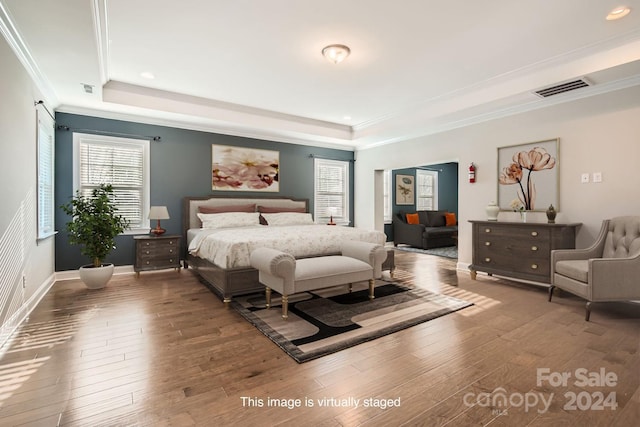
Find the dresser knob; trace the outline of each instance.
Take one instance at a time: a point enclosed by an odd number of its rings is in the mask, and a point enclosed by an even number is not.
[[[491,244],[491,242],[487,242],[489,241],[485,242],[485,246],[490,246]]]
[[[146,264],[148,265],[151,263],[148,261],[146,261]]]
[[[485,257],[485,262],[490,262],[491,260],[491,258],[487,257],[486,259]]]
[[[538,247],[536,246],[532,246],[531,249],[533,251],[537,251],[538,249]]]
[[[169,253],[173,253],[173,250],[171,249],[170,248]]]
[[[174,242],[171,240],[169,242],[170,245],[173,245]]]
[[[538,235],[538,232],[536,231],[532,231],[531,234],[531,236],[535,236],[534,237]]]
[[[172,263],[173,263],[173,259],[170,259],[169,262]]]
[[[148,246],[151,244],[148,242],[145,243],[147,247]]]
[[[490,228],[486,228],[485,231],[486,233],[490,233],[491,231],[491,229]]]
[[[146,254],[149,254],[150,252],[151,251],[146,251]]]
[[[536,268],[537,270],[538,266],[537,264],[533,264],[532,263],[531,268],[535,270]]]

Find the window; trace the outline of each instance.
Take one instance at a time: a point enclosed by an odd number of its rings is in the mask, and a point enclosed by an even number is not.
[[[82,195],[87,196],[100,184],[109,184],[113,186],[116,205],[118,209],[118,213],[126,218],[130,223],[128,234],[149,232],[148,208],[149,204],[149,141],[97,135],[74,133],[74,193],[79,190]]]
[[[38,204],[37,209],[37,239],[43,239],[55,234],[54,225],[54,161],[55,135],[53,119],[45,112],[37,110],[37,149],[37,200]]]
[[[384,223],[391,223],[392,219],[392,206],[391,201],[392,187],[391,170],[385,170],[383,174],[384,208]]]
[[[416,210],[438,210],[437,195],[437,180],[438,176],[437,172],[418,169],[416,171]]]
[[[314,218],[317,223],[327,222],[332,215],[335,223],[342,225],[349,225],[349,162],[343,161],[320,159],[315,159],[314,163],[315,177],[314,210]]]

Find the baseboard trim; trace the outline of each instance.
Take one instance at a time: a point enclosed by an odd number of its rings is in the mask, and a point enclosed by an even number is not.
[[[49,291],[54,284],[55,284],[55,272],[45,280],[31,296],[0,328],[0,359],[10,346],[15,332],[29,316],[42,299]]]

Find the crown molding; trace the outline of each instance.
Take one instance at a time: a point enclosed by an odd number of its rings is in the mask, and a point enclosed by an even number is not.
[[[49,105],[55,106],[59,104],[58,96],[46,77],[41,71],[16,27],[7,7],[2,0],[0,0],[0,33],[3,35],[7,42],[34,82],[36,86]]]

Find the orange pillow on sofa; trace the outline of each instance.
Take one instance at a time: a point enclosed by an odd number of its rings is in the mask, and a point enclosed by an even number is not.
[[[408,224],[419,224],[419,217],[418,213],[412,213],[414,214],[407,213],[406,215],[406,219]]]
[[[445,226],[455,226],[457,222],[455,213],[445,213]]]

